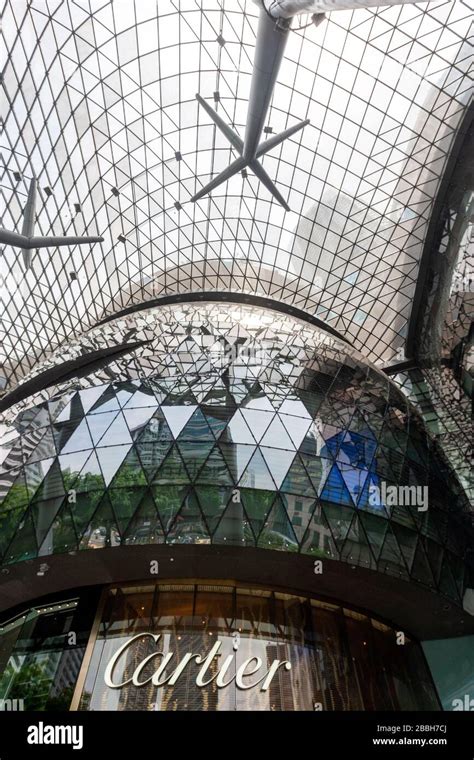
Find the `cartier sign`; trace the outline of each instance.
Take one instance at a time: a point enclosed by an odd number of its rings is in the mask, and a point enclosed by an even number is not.
[[[256,655],[245,660],[236,667],[232,675],[228,672],[236,656],[236,652],[227,656],[223,661],[219,662],[221,642],[217,641],[205,656],[190,652],[185,654],[172,671],[165,675],[165,671],[174,665],[172,652],[164,653],[158,649],[141,660],[130,677],[122,681],[116,679],[115,671],[122,658],[131,653],[136,642],[147,637],[152,639],[157,646],[162,634],[142,633],[129,639],[117,650],[108,663],[104,675],[105,684],[111,689],[119,689],[130,684],[137,687],[149,684],[158,687],[165,685],[172,686],[176,683],[185,669],[198,666],[195,682],[197,687],[206,687],[214,681],[217,688],[225,688],[234,681],[238,689],[246,690],[259,686],[261,691],[266,692],[279,669],[291,670],[291,663],[286,660],[274,660],[268,669],[264,667],[262,659]],[[143,671],[149,664],[156,662],[156,668],[153,674],[147,677],[143,677]],[[209,673],[209,669],[213,661],[217,661],[219,665],[217,672]]]

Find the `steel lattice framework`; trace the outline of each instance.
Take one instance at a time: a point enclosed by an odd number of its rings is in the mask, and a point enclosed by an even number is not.
[[[106,316],[164,294],[216,289],[269,295],[320,317],[346,337],[370,359],[388,364],[403,348],[428,222],[450,150],[472,93],[472,46],[468,39],[473,7],[462,0],[334,13],[317,29],[311,26],[291,33],[270,109],[266,134],[278,133],[300,118],[312,123],[262,160],[266,170],[290,200],[291,212],[284,212],[252,175],[237,176],[194,205],[190,196],[232,161],[232,151],[194,97],[198,91],[239,134],[243,133],[253,60],[258,6],[241,0],[145,0],[133,3],[123,0],[13,0],[3,7],[3,172],[4,228],[19,231],[31,177],[38,177],[37,234],[104,236],[103,244],[37,251],[25,272],[19,249],[4,247],[1,270],[3,386],[14,385],[46,354]]]

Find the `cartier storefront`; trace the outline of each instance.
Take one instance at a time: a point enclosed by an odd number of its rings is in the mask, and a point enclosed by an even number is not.
[[[312,598],[256,587],[242,587],[220,583],[149,583],[105,587],[98,598],[94,617],[83,612],[90,605],[91,595],[34,609],[12,621],[2,631],[2,675],[0,686],[5,697],[27,696],[26,709],[67,709],[89,711],[269,710],[273,711],[438,709],[439,705],[420,645],[408,639],[402,647],[397,644],[397,633],[391,626],[354,610]]]

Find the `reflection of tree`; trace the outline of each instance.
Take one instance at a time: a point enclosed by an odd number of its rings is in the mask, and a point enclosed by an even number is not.
[[[5,672],[6,677],[11,676],[12,682],[7,697],[9,699],[24,699],[25,710],[41,710],[46,709],[51,679],[45,672],[45,668],[43,664],[32,660],[31,662],[22,664],[20,669],[14,673],[14,667],[9,663]]]
[[[90,709],[90,705],[92,697],[92,693],[90,692],[84,691],[81,698],[79,709],[84,711],[88,711]]]
[[[61,711],[68,710],[71,703],[75,687],[74,685],[70,685],[63,688],[60,693],[53,697],[52,697],[47,701],[46,708],[49,711]]]

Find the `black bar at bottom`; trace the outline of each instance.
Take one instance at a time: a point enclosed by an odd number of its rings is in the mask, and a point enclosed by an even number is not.
[[[345,751],[351,756],[420,758],[455,758],[459,760],[471,760],[474,756],[474,712],[363,713],[275,712],[207,712],[73,712],[0,712],[0,760],[13,760],[24,756],[72,758],[105,756],[109,760],[128,758],[135,760],[166,754],[167,758],[181,757],[184,752],[222,758],[254,758],[256,752],[264,752],[264,757],[280,756],[289,750],[294,757],[309,752],[317,758],[338,757]]]

